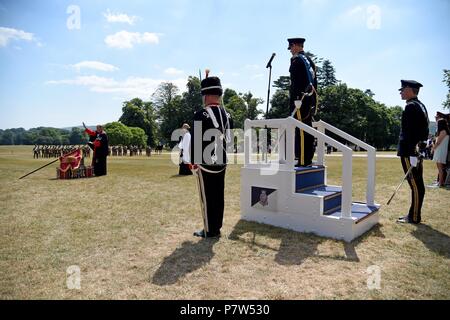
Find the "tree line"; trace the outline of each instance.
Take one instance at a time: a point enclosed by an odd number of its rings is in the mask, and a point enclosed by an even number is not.
[[[324,121],[375,147],[380,150],[387,150],[396,148],[401,127],[401,118],[403,110],[402,106],[388,106],[374,99],[375,94],[371,89],[362,90],[349,87],[335,77],[335,69],[331,62],[318,57],[311,53],[307,53],[315,63],[317,67],[318,91],[318,104],[315,119]],[[289,103],[289,92],[290,80],[289,76],[282,76],[274,82],[273,86],[277,89],[271,100],[272,107],[266,118],[283,118],[289,116],[289,111],[287,107]],[[444,81],[449,89],[446,101],[443,102],[443,107],[450,110],[450,70],[444,70]],[[430,122],[430,133],[433,133],[434,122]]]
[[[402,107],[398,106],[391,107],[375,100],[375,94],[370,89],[362,90],[348,87],[345,83],[337,79],[335,69],[331,61],[307,52],[317,66],[318,91],[319,101],[315,118],[323,120],[379,149],[390,149],[395,148],[400,130],[401,123]],[[186,91],[181,94],[179,88],[171,82],[162,82],[148,101],[137,98],[122,102],[122,116],[115,122],[109,123],[104,126],[112,145],[138,145],[145,146],[168,145],[172,146],[177,142],[171,141],[172,132],[186,123],[193,125],[192,119],[195,112],[202,109],[200,78],[189,76],[186,86]],[[276,90],[270,101],[271,107],[267,115],[258,109],[259,105],[264,104],[264,100],[254,96],[251,92],[239,93],[229,88],[225,89],[223,96],[224,107],[232,114],[235,128],[243,128],[245,119],[251,120],[263,117],[268,119],[289,117],[289,92],[290,80],[289,76],[281,76],[272,84]],[[81,128],[72,128],[71,131],[53,128],[41,127],[28,130],[22,128],[0,130],[0,144],[84,144],[88,139]],[[442,105],[450,110],[450,70],[444,70],[444,81],[449,89],[447,99]]]
[[[2,130],[0,128],[0,145],[32,145],[36,144],[41,145],[73,145],[84,144],[88,137],[84,134],[84,130],[75,127],[70,130],[61,129],[49,127],[39,127],[26,130],[23,128],[18,128]]]
[[[144,101],[138,98],[123,102],[122,115],[117,123],[140,128],[144,130],[147,137],[147,144],[152,146],[157,145],[168,145],[172,146],[178,142],[170,140],[173,131],[180,128],[183,123],[187,123],[192,127],[194,113],[202,109],[201,86],[200,78],[190,76],[186,85],[186,91],[180,94],[180,89],[172,83],[168,82],[164,82],[160,84],[155,92],[152,96],[151,101]],[[223,99],[226,110],[231,113],[236,128],[243,128],[245,119],[256,119],[262,112],[257,108],[259,104],[264,103],[264,100],[255,97],[250,91],[246,93],[238,93],[234,90],[228,88],[224,90]]]

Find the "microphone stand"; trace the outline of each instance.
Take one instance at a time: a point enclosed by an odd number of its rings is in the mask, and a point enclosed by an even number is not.
[[[272,63],[271,63],[275,55],[276,54],[273,54],[266,67],[267,68],[269,68],[269,75],[268,88],[267,101],[265,118],[267,121],[269,108],[270,95],[271,79],[272,67]],[[267,124],[265,127],[266,133],[266,152],[265,161],[267,164],[268,157],[267,153],[268,153],[269,146],[269,142],[267,140],[269,139],[270,135],[268,132]]]
[[[267,119],[269,108],[270,91],[271,79],[272,68],[272,64],[270,62],[269,67],[269,76],[268,89],[267,100],[266,113],[265,118]]]

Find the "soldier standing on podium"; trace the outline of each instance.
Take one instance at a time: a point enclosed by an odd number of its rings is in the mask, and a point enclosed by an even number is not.
[[[307,125],[312,127],[312,118],[316,110],[317,96],[317,88],[316,67],[314,63],[304,52],[304,38],[291,38],[287,40],[289,44],[288,48],[292,55],[290,67],[289,71],[291,83],[290,88],[290,97],[289,106],[290,116],[294,113],[293,117]],[[312,160],[314,156],[314,137],[311,135],[297,128],[295,131],[295,157],[298,161],[296,166],[308,166],[312,164]]]

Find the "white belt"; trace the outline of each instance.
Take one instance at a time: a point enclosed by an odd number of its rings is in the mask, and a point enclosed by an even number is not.
[[[219,171],[217,171],[209,170],[205,168],[200,165],[197,166],[203,171],[208,172],[206,173],[217,174],[223,172],[226,168],[226,166],[222,169]]]

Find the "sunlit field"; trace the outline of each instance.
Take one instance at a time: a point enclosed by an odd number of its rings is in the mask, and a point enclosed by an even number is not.
[[[450,190],[426,188],[421,225],[398,225],[395,220],[408,212],[410,192],[406,182],[388,207],[386,203],[403,176],[400,160],[383,156],[377,159],[376,202],[382,205],[379,225],[351,243],[333,240],[240,220],[240,165],[230,165],[227,170],[223,238],[213,240],[196,238],[191,234],[202,227],[196,182],[192,176],[177,177],[178,167],[170,161],[170,154],[132,157],[108,157],[108,176],[87,179],[55,180],[57,162],[21,180],[19,177],[47,163],[53,159],[33,159],[31,146],[0,147],[0,299],[450,299]],[[353,162],[353,200],[365,200],[366,158],[354,157]],[[342,158],[334,155],[326,157],[329,184],[340,184]],[[434,162],[426,161],[424,165],[425,184],[431,184],[437,174]],[[72,275],[70,265],[80,269],[79,288],[68,288],[68,280]],[[371,276],[372,265],[381,271],[379,288],[367,287]]]

